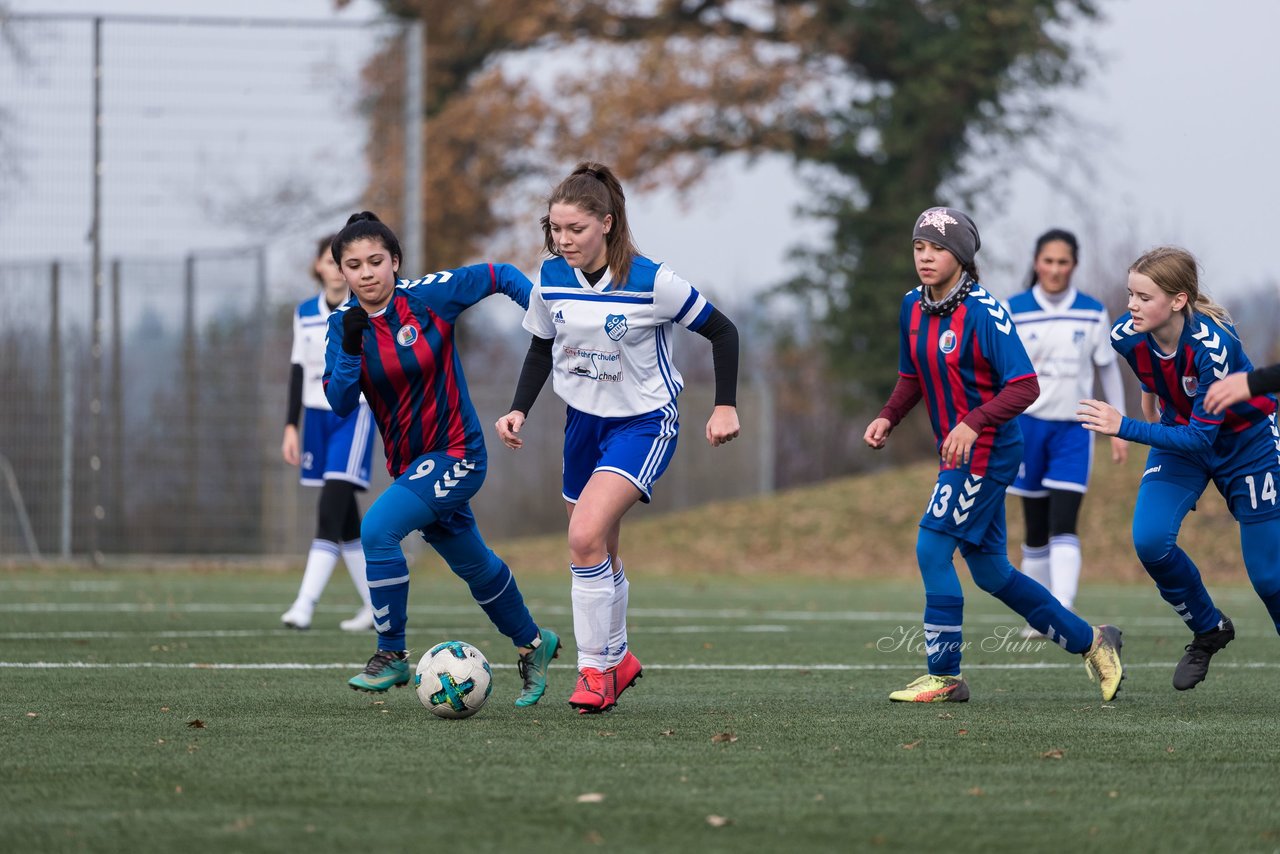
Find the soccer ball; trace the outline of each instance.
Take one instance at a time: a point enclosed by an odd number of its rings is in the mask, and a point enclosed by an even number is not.
[[[438,644],[427,651],[417,665],[414,683],[418,697],[422,704],[438,717],[455,719],[469,717],[481,709],[489,698],[492,685],[491,667],[486,658],[476,647],[461,641],[450,641]]]

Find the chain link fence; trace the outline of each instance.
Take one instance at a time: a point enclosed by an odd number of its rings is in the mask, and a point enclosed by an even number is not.
[[[413,215],[397,216],[389,200],[368,197],[363,105],[374,97],[363,65],[381,46],[412,45],[416,31],[388,22],[245,21],[33,15],[0,20],[0,305],[0,557],[135,555],[302,555],[313,533],[317,491],[303,488],[280,456],[289,369],[291,311],[315,290],[308,273],[316,237],[337,230],[352,209],[377,209],[399,232],[412,231]],[[712,390],[695,380],[682,398],[685,426],[676,459],[657,490],[662,511],[756,492],[771,485],[771,411],[766,394],[743,390],[744,439],[712,453],[701,436]],[[509,453],[490,435],[490,473],[475,508],[487,537],[562,530],[565,512],[559,498],[562,407],[547,387],[518,454]],[[486,426],[506,411],[527,340],[513,305],[477,309],[461,330],[463,361],[478,412]],[[710,362],[701,339],[683,335],[684,362]],[[366,507],[388,482],[379,447]],[[406,273],[427,272],[407,246]],[[406,75],[422,57],[401,48]]]

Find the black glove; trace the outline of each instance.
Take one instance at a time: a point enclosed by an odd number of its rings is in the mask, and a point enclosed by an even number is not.
[[[367,312],[362,306],[355,306],[346,310],[343,315],[343,333],[342,348],[347,354],[358,355],[362,354],[363,335],[370,325],[370,320]]]

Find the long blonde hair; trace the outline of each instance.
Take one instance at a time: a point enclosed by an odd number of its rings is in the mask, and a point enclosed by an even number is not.
[[[1187,304],[1182,311],[1186,311],[1188,321],[1193,314],[1207,315],[1224,328],[1233,321],[1228,311],[1214,301],[1201,288],[1199,282],[1199,265],[1192,253],[1179,247],[1171,246],[1160,246],[1147,251],[1129,266],[1129,272],[1146,275],[1165,293],[1171,297],[1183,292],[1188,296]]]

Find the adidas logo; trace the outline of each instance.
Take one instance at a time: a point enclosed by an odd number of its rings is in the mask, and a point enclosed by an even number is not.
[[[557,310],[552,317],[552,321],[555,323],[564,324],[565,321],[562,310]]]

